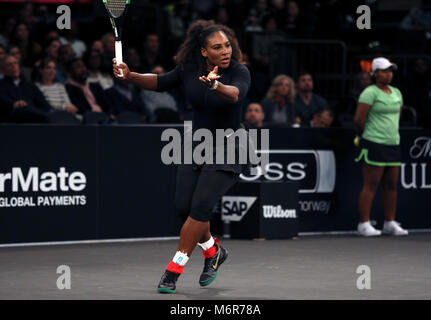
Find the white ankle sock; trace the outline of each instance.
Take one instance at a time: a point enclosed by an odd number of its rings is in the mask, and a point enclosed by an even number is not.
[[[211,235],[211,238],[207,241],[203,243],[198,243],[198,244],[202,249],[203,250],[205,251],[209,249],[213,246],[215,242],[213,237]]]
[[[171,260],[175,263],[181,266],[185,266],[189,258],[186,253],[185,253],[178,251],[177,251],[173,259]]]

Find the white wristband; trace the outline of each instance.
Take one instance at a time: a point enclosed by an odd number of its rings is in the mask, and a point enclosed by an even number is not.
[[[216,79],[214,83],[212,86],[211,88],[210,86],[210,90],[216,90],[218,88],[219,84],[219,83]]]

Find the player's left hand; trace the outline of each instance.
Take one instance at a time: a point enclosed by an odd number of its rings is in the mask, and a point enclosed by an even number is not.
[[[205,85],[209,87],[212,87],[215,81],[221,77],[221,76],[217,74],[218,70],[218,66],[215,66],[213,70],[206,76],[203,76],[199,77],[199,80]]]

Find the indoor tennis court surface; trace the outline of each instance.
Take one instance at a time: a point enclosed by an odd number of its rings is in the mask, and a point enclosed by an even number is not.
[[[195,250],[177,284],[177,293],[173,295],[162,295],[156,292],[156,287],[165,267],[176,251],[177,241],[148,241],[128,243],[112,243],[0,248],[0,299],[143,299],[147,300],[158,299],[188,300],[209,299],[237,300],[248,299],[389,299],[431,299],[431,233],[413,233],[406,237],[361,238],[355,235],[339,236],[302,236],[295,240],[224,240],[220,242],[229,250],[229,258],[221,268],[217,278],[209,287],[201,288],[197,282],[203,266],[203,258],[199,248]],[[57,269],[61,264],[70,267],[70,289],[61,290],[57,289],[57,279],[63,274],[57,274]],[[369,266],[371,289],[358,290],[357,282],[364,284],[363,273],[357,273],[359,266]]]

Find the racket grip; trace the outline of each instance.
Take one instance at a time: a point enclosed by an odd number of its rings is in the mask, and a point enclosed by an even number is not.
[[[117,66],[121,64],[123,62],[122,49],[122,45],[121,41],[115,41],[115,54],[116,58]],[[123,77],[123,73],[121,69],[120,70],[120,77]]]

